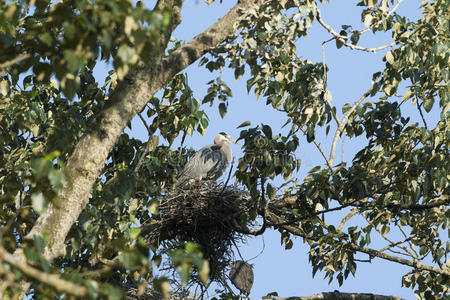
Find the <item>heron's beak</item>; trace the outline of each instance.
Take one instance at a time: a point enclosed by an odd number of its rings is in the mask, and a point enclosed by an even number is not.
[[[228,137],[229,141],[235,144],[240,145],[238,142],[230,137]]]

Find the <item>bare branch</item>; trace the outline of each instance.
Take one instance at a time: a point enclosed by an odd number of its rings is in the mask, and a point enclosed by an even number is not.
[[[327,72],[325,54],[325,42],[326,44],[325,40],[322,44],[322,57],[323,61],[322,62],[324,70],[324,93],[326,92],[327,86]],[[331,104],[331,100],[328,97],[324,96],[324,100],[327,102],[328,106],[329,106],[334,118],[337,125],[339,127],[341,122],[337,114],[336,115],[336,110],[334,106]]]
[[[378,51],[388,48],[392,47],[397,43],[395,42],[394,42],[374,48],[371,48],[363,47],[349,43],[346,41],[350,38],[347,36],[341,35],[334,30],[331,26],[325,23],[321,16],[320,10],[318,8],[317,11],[317,15],[316,17],[317,21],[335,38],[322,42],[326,43],[334,39],[336,39],[340,41],[343,45],[350,48],[354,50],[360,50],[362,51],[375,53]],[[360,32],[360,34],[369,31],[366,29],[367,31],[363,30],[365,31]]]
[[[176,65],[178,70],[174,73],[170,75],[176,74],[180,70],[191,64],[213,47],[214,47],[224,40],[236,30],[239,23],[239,18],[241,11],[245,11],[253,7],[257,7],[263,3],[263,0],[251,1],[253,0],[241,0],[223,17],[202,33],[193,38],[193,39],[176,50],[163,60],[163,64],[164,68]]]
[[[374,257],[378,257],[387,260],[405,265],[415,268],[419,270],[423,270],[443,275],[450,276],[450,271],[448,267],[440,269],[426,265],[424,265],[419,262],[413,262],[409,260],[384,253],[370,248],[362,247],[352,244],[350,244],[351,248],[356,251],[362,252],[370,255]]]
[[[149,135],[150,137],[152,134],[152,133],[148,124],[145,119],[142,115],[141,113],[137,113],[137,114],[141,120]]]
[[[221,192],[220,191],[220,196],[223,193],[228,184],[229,180],[230,179],[234,164],[235,157],[233,157],[232,160],[230,168],[227,179],[225,183]]]
[[[417,262],[421,263],[420,257],[416,256],[413,252],[406,247],[402,245],[400,245],[406,241],[402,241],[402,243],[398,243],[394,242],[388,238],[385,234],[383,234],[377,226],[366,217],[368,216],[363,215],[363,216],[368,223],[373,226],[374,229],[379,233],[381,237],[389,243],[388,247],[385,249],[393,250],[390,248],[397,247],[403,250],[408,255],[416,261],[419,261]],[[384,251],[379,251],[382,252]]]
[[[322,156],[325,160],[327,164],[327,165],[331,172],[333,172],[333,169],[331,164],[324,152],[320,145],[320,143],[319,145],[315,139],[314,138],[313,142],[316,147],[321,154]],[[299,127],[299,128],[306,136],[306,130],[302,129],[304,128]],[[335,120],[338,122],[340,122],[337,119]]]
[[[356,245],[351,243],[347,243],[347,246],[351,249],[358,252],[365,253],[372,257],[376,257],[409,266],[419,270],[422,270],[444,275],[450,276],[450,271],[448,267],[441,269],[436,268],[431,266],[421,264],[420,262],[414,261],[414,262],[406,259],[384,253],[374,249],[369,248]],[[283,225],[286,221],[271,213],[267,215],[272,224],[271,225],[276,227],[280,227],[293,234],[297,236],[302,237],[308,240],[317,241],[317,238],[311,235],[304,232],[296,226]]]
[[[404,237],[405,238],[405,242],[409,242],[408,243],[410,247],[411,251],[413,251],[416,257],[420,260],[420,256],[415,249],[414,246],[411,241],[412,238],[408,238],[408,237],[402,227],[402,226],[399,225],[397,221],[396,220],[395,224]],[[441,267],[442,269],[442,266]]]
[[[339,137],[342,133],[349,117],[355,110],[371,93],[373,89],[373,87],[372,87],[362,95],[361,98],[357,100],[347,112],[346,112],[341,121],[341,123],[338,127],[335,133],[333,140],[329,158],[329,161],[331,165],[334,163],[335,155],[336,148],[339,140]]]
[[[346,215],[341,221],[337,229],[338,232],[342,230],[346,222],[352,217],[360,211],[358,209],[354,209],[350,211],[349,214]]]

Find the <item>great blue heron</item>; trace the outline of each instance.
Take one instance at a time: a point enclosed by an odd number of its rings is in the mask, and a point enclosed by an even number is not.
[[[202,148],[194,154],[186,164],[174,187],[180,187],[191,179],[199,180],[204,179],[215,180],[220,177],[231,162],[232,154],[231,148],[228,142],[238,143],[229,136],[229,135],[223,132],[221,132],[214,137],[214,144],[208,145]]]
[[[254,276],[253,269],[252,265],[242,260],[239,260],[233,263],[229,274],[229,278],[236,288],[248,298],[254,281]]]

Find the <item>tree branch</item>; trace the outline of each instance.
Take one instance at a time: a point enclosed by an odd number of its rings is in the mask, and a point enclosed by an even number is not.
[[[359,246],[351,243],[347,243],[347,246],[354,251],[365,253],[372,257],[376,257],[409,266],[419,270],[423,270],[447,276],[450,276],[450,271],[448,267],[444,267],[443,269],[440,269],[426,265],[424,265],[419,262],[413,262],[409,260],[395,256],[384,253],[374,249]],[[267,214],[268,219],[272,222],[272,226],[280,227],[293,234],[297,236],[302,237],[307,240],[316,241],[318,239],[311,235],[304,232],[299,228],[295,226],[287,225],[283,225],[285,221],[272,213]]]
[[[324,70],[324,93],[326,92],[327,84],[327,77],[328,77],[325,59],[325,42],[326,44],[325,40],[322,44],[322,57],[323,61],[322,62]],[[336,112],[336,111],[335,107],[331,104],[331,100],[328,97],[324,96],[324,98],[330,108],[331,111],[337,125],[338,126],[340,126],[341,122]]]
[[[346,222],[356,214],[360,212],[359,211],[358,209],[353,209],[342,219],[337,229],[338,232],[342,230]]]
[[[328,167],[331,172],[333,172],[333,169],[331,164],[330,163],[329,159],[328,159],[320,145],[320,143],[319,145],[315,139],[314,138],[313,142],[316,147],[321,154],[322,156],[325,160]],[[299,127],[299,128],[306,136],[306,130],[302,129],[304,128]],[[340,124],[340,121],[337,119],[335,119],[338,124]],[[330,106],[331,104],[331,103],[329,104]],[[331,106],[329,107],[332,108]]]
[[[334,30],[331,26],[325,23],[321,16],[320,10],[318,8],[317,10],[317,14],[316,18],[317,20],[329,33],[333,35],[334,39],[335,39],[339,40],[342,44],[354,50],[360,50],[362,51],[375,53],[378,51],[388,48],[392,47],[397,43],[395,42],[394,42],[374,48],[369,48],[363,47],[346,42],[349,38],[350,37],[341,35],[335,31]],[[323,43],[325,43],[332,40],[332,39],[329,40]]]
[[[405,300],[395,296],[389,296],[379,295],[368,293],[342,293],[336,290],[333,292],[324,292],[316,294],[309,296],[294,297],[284,298],[274,298],[277,300],[346,300],[350,299],[355,300]]]
[[[444,198],[435,201],[431,203],[423,204],[388,204],[383,208],[389,210],[395,209],[396,210],[407,210],[419,212],[422,211],[441,206],[446,205],[450,205],[450,200],[448,196],[444,196]]]
[[[13,59],[0,64],[0,69],[4,69],[9,67],[15,64],[25,60],[31,57],[31,55],[27,53],[24,54]],[[3,76],[7,72],[1,71],[0,74],[0,76]]]
[[[369,224],[376,230],[383,239],[389,243],[388,247],[386,248],[390,250],[390,249],[394,247],[397,247],[401,249],[406,253],[403,254],[405,254],[412,258],[416,261],[420,263],[421,263],[420,257],[416,256],[413,252],[406,247],[402,245],[401,244],[405,241],[402,241],[402,243],[397,243],[391,240],[384,234],[381,231],[376,225],[367,218],[367,216],[363,215],[364,218],[367,222]],[[384,251],[379,251],[382,252]]]
[[[406,259],[390,255],[379,251],[374,249],[359,246],[352,244],[350,244],[351,249],[371,255],[371,256],[380,258],[394,262],[409,266],[419,270],[423,270],[443,275],[450,276],[450,271],[448,267],[441,269],[422,264],[418,262],[413,262]]]
[[[341,123],[338,127],[335,133],[333,140],[329,158],[329,161],[331,165],[334,163],[335,155],[336,148],[339,140],[339,137],[342,133],[349,117],[355,110],[371,93],[373,89],[373,87],[372,87],[362,95],[362,97],[355,102],[350,109],[346,112],[341,121]]]
[[[0,246],[0,261],[3,261],[18,269],[27,276],[54,288],[55,289],[60,292],[64,292],[78,297],[83,297],[88,294],[88,290],[85,286],[78,285],[60,278],[60,276],[53,274],[49,274],[32,267],[26,263],[22,261],[17,260],[13,255],[7,252],[4,248]]]
[[[171,53],[168,57],[164,58],[162,62],[165,69],[171,66],[178,66],[177,71],[170,76],[174,75],[178,72],[194,62],[210,49],[216,46],[223,41],[235,31],[239,24],[240,11],[245,11],[252,7],[256,7],[260,5],[265,1],[261,0],[254,1],[250,0],[241,0],[223,17],[202,33],[193,38],[192,40]]]

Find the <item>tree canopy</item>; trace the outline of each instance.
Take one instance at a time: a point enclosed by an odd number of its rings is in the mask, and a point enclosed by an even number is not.
[[[220,282],[201,243],[179,237],[176,242],[151,238],[152,226],[162,222],[162,209],[172,194],[172,186],[193,150],[183,145],[186,135],[205,134],[211,119],[204,110],[205,104],[217,107],[221,117],[226,119],[228,108],[240,105],[232,99],[232,90],[219,74],[230,69],[238,83],[245,85],[250,97],[260,98],[275,112],[284,114],[284,129],[272,128],[270,124],[253,125],[243,118],[239,138],[243,151],[232,171],[236,181],[235,187],[213,184],[214,202],[229,196],[232,212],[244,211],[231,235],[240,237],[263,235],[267,228],[278,230],[285,248],[292,248],[294,236],[308,243],[312,274],[319,272],[341,284],[351,274],[357,276],[357,265],[376,258],[409,267],[401,279],[402,286],[413,289],[418,298],[441,299],[449,295],[449,243],[445,236],[450,216],[448,211],[450,189],[449,130],[449,6],[446,0],[422,0],[420,17],[414,21],[396,13],[403,0],[363,0],[354,5],[361,6],[361,30],[348,25],[333,29],[322,17],[317,0],[240,0],[213,25],[189,41],[173,39],[173,32],[182,22],[183,0],[160,0],[148,3],[123,0],[70,0],[57,2],[46,0],[0,2],[0,254],[0,295],[13,299],[27,292],[39,297],[81,297],[119,299],[134,289],[137,296],[155,289],[168,298],[178,284],[195,283],[203,289],[214,280]],[[307,37],[312,24],[318,24],[327,30],[335,47],[367,52],[384,51],[384,68],[368,77],[368,89],[352,102],[344,104],[333,101],[328,85],[326,58],[317,63],[299,55],[298,43]],[[323,157],[323,163],[309,170],[305,179],[296,178],[295,171],[302,167],[300,144],[312,144]],[[206,95],[194,94],[184,70],[194,64],[211,71]],[[349,163],[336,162],[337,146],[344,139],[361,138],[365,141]],[[360,35],[390,34],[392,42],[373,48],[359,44]],[[124,132],[135,116],[140,119],[148,132],[148,139],[143,140]],[[113,67],[105,79],[94,75],[95,66],[104,62]],[[326,154],[318,134],[327,136],[330,152]],[[418,112],[413,117],[404,112],[407,105]],[[365,221],[355,225],[349,221],[357,215]],[[432,110],[439,111],[439,119],[432,122]],[[170,275],[161,276],[158,270],[166,267]],[[383,247],[371,241],[376,237],[384,242]],[[225,287],[221,298],[232,297]],[[327,217],[340,212],[338,220]],[[197,203],[208,205],[208,198]]]

